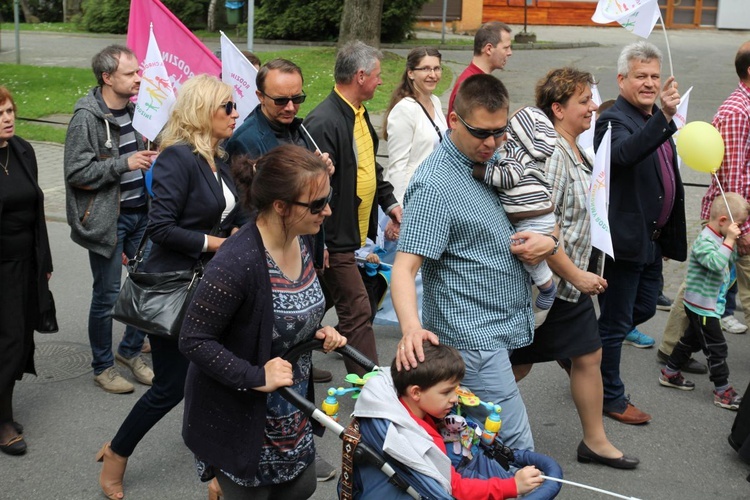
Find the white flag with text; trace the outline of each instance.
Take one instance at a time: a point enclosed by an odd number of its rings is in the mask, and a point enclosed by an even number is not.
[[[608,129],[601,142],[595,156],[590,188],[589,207],[592,246],[600,250],[614,259],[614,254],[608,215],[610,176],[611,150],[611,124],[608,123]]]
[[[152,26],[150,31],[149,40],[146,56],[142,64],[143,72],[136,104],[136,110],[133,120],[133,128],[149,140],[153,141],[168,121],[171,109],[176,99],[173,89],[156,40]]]
[[[232,86],[234,99],[240,117],[235,121],[238,128],[247,117],[259,103],[256,93],[256,80],[257,72],[255,68],[225,34],[221,32],[222,81]]]
[[[657,0],[599,0],[594,14],[591,19],[596,23],[601,24],[608,24],[612,22],[617,22],[627,30],[635,34],[644,38],[648,38],[660,16],[659,8]]]
[[[692,91],[693,87],[691,86],[685,94],[681,96],[680,103],[677,109],[677,111],[673,118],[677,131],[672,137],[676,144],[676,141],[681,129],[687,124],[687,118],[690,92]],[[678,167],[682,169],[682,158],[677,154]]]
[[[578,140],[579,146],[587,152],[590,157],[594,157],[594,138],[595,124],[598,114],[595,110],[592,114],[591,125],[588,130],[585,131],[579,135]],[[591,85],[592,97],[593,102],[599,106],[603,104],[596,84]]]

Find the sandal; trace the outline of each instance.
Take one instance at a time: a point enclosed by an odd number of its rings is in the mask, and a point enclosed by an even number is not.
[[[219,484],[215,476],[208,484],[208,500],[221,500],[223,497],[223,493]]]
[[[104,463],[100,474],[99,483],[105,496],[111,500],[120,500],[124,498],[124,495],[122,483],[128,459],[113,452],[110,446],[110,442],[106,442],[96,456],[96,461]]]

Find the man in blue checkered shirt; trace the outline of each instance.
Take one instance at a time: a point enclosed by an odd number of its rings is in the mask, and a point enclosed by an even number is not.
[[[471,178],[474,164],[487,162],[504,139],[509,107],[508,93],[504,85],[492,75],[475,75],[464,81],[459,89],[453,110],[448,118],[452,131],[416,171],[406,191],[404,214],[392,277],[392,296],[403,334],[395,360],[399,369],[415,368],[417,360],[424,361],[421,345],[424,339],[451,345],[459,350],[467,365],[463,384],[483,400],[501,405],[503,412],[502,441],[511,448],[534,449],[525,407],[515,382],[507,351],[531,344],[534,324],[529,277],[521,262],[538,263],[557,249],[557,238],[537,233],[515,232],[494,189]],[[418,315],[414,279],[421,266],[424,289],[422,324]],[[477,414],[482,422],[486,415]]]

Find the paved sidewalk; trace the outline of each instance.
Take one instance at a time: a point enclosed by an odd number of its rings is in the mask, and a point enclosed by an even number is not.
[[[0,456],[0,499],[29,500],[48,498],[71,500],[102,498],[96,481],[101,467],[92,458],[102,443],[110,438],[146,387],[138,385],[134,395],[105,395],[92,381],[86,326],[91,280],[86,251],[71,242],[65,220],[62,164],[63,145],[35,142],[41,185],[44,189],[55,271],[50,285],[56,296],[61,331],[55,335],[37,335],[37,378],[27,377],[17,385],[15,401],[16,419],[25,424],[30,453],[23,457]],[[640,499],[748,499],[747,465],[740,461],[725,442],[735,414],[715,407],[711,402],[710,384],[706,376],[695,376],[696,390],[688,393],[659,387],[655,351],[623,348],[622,375],[636,404],[652,414],[655,420],[643,427],[626,426],[605,418],[609,439],[623,450],[642,459],[636,471],[619,471],[595,465],[582,465],[575,461],[575,450],[582,434],[565,375],[554,363],[539,364],[519,386],[526,403],[538,451],[551,455],[562,465],[566,478]],[[616,96],[615,66],[620,47],[636,38],[619,28],[534,27],[539,39],[572,42],[597,41],[601,46],[553,50],[515,50],[505,71],[495,73],[509,88],[513,108],[533,102],[534,83],[549,69],[569,64],[595,73],[604,99]],[[737,84],[732,61],[739,45],[750,38],[750,33],[709,30],[674,30],[669,32],[676,74],[682,91],[693,85],[689,119],[709,121],[719,104]],[[147,435],[131,459],[125,479],[127,499],[162,499],[206,498],[206,489],[197,480],[191,455],[181,440],[182,411],[180,405]],[[38,60],[28,52],[23,62],[88,66],[91,53],[108,43],[123,42],[125,37],[82,37],[22,34],[22,44],[39,46]],[[750,336],[728,336],[731,380],[741,392],[750,380]],[[377,326],[376,331],[381,364],[389,363],[401,334],[397,328]],[[690,240],[699,231],[698,210],[705,187],[686,187]],[[668,262],[665,268],[665,290],[673,297],[684,274],[684,264]],[[322,456],[335,464],[340,458],[341,442],[330,434],[316,441]],[[442,50],[445,63],[459,73],[471,58],[471,50]],[[317,365],[333,371],[336,383],[343,383],[344,369],[340,358],[315,354]],[[659,312],[641,329],[660,340],[668,314]],[[564,485],[560,499],[601,499],[609,497]],[[320,483],[313,499],[335,499],[335,482]],[[686,168],[682,173],[686,183],[707,184],[709,177]],[[650,40],[665,50],[664,37],[657,31]],[[7,50],[13,43],[7,31],[2,32],[2,47]],[[351,400],[342,400],[341,416],[350,414]],[[13,61],[13,55],[3,51],[0,62]],[[123,328],[116,326],[114,338],[119,339]],[[321,400],[326,386],[316,387]],[[392,49],[403,54],[407,49]]]

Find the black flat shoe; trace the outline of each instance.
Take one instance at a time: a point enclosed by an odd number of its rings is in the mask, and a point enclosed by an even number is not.
[[[18,435],[10,440],[4,444],[0,444],[0,451],[9,455],[20,455],[24,454],[27,450],[27,446],[24,440],[22,435]]]
[[[588,448],[582,440],[577,448],[577,460],[581,463],[590,463],[592,462],[619,469],[635,469],[640,462],[637,458],[628,457],[624,455],[619,458],[608,458],[598,455]]]
[[[15,421],[13,421],[12,424],[11,424],[18,434],[23,434],[24,429],[23,425]]]

